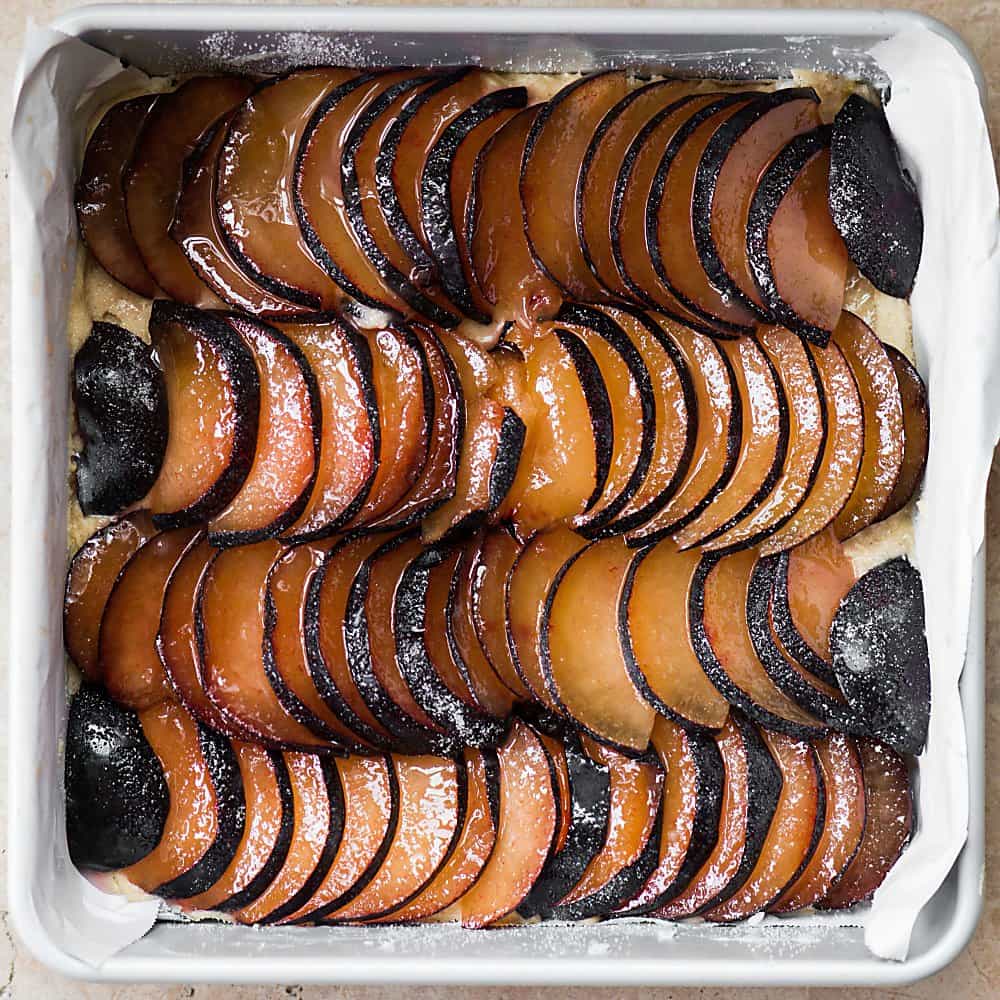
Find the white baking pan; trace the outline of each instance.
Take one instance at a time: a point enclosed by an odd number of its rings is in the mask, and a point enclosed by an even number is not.
[[[59,877],[63,824],[60,745],[65,716],[61,614],[65,551],[66,472],[69,357],[63,332],[63,307],[26,280],[14,287],[11,612],[9,900],[18,936],[41,961],[68,976],[109,981],[580,984],[890,985],[925,977],[949,963],[969,940],[979,915],[983,864],[984,634],[982,554],[976,559],[967,657],[963,683],[971,810],[967,844],[942,887],[921,913],[905,963],[879,961],[866,950],[860,927],[705,928],[638,923],[543,927],[472,933],[449,926],[372,929],[267,929],[164,923],[96,968],[72,956],[71,925],[87,907],[64,888],[79,883]],[[767,75],[804,65],[870,77],[877,71],[866,49],[916,23],[945,36],[969,64],[982,92],[981,75],[961,41],[940,25],[909,13],[849,11],[588,10],[132,5],[85,8],[63,16],[52,26],[155,74],[235,65],[274,70],[305,61],[364,64],[476,62],[504,70],[586,70],[626,59],[653,67],[674,65],[731,75]],[[14,252],[41,269],[72,268],[73,245],[58,259],[46,257],[30,229],[44,222],[27,214],[13,197]],[[46,166],[70,147],[54,131],[53,149],[37,148],[38,183],[45,183]],[[26,76],[50,71],[36,52],[24,68]],[[45,209],[71,221],[70,206],[52,202]],[[52,80],[53,89],[74,87],[74,80]]]

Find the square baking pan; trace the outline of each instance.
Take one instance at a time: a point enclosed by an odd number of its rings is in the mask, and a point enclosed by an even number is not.
[[[879,961],[865,948],[862,928],[804,926],[716,928],[629,922],[468,932],[447,924],[407,928],[271,929],[165,922],[96,968],[72,956],[67,925],[52,914],[82,912],[82,901],[68,898],[52,859],[63,830],[61,743],[66,709],[61,628],[67,493],[66,467],[70,364],[62,311],[30,287],[14,287],[11,628],[8,748],[10,755],[9,900],[18,935],[35,956],[64,975],[102,981],[575,984],[602,985],[893,985],[925,977],[949,963],[968,942],[979,916],[983,865],[984,663],[984,559],[977,556],[966,666],[962,681],[971,805],[968,841],[949,876],[919,917],[906,962]],[[649,70],[671,66],[733,76],[769,76],[803,66],[872,79],[879,71],[866,50],[906,28],[922,25],[945,37],[969,65],[983,94],[982,75],[961,40],[935,21],[906,12],[833,11],[546,9],[175,6],[136,5],[82,7],[51,25],[153,74],[237,67],[275,71],[299,63],[336,62],[361,65],[473,63],[504,70],[588,70],[624,62]],[[31,268],[67,267],[67,260],[44,260],[38,241],[15,237],[15,252],[34,256]],[[40,224],[12,207],[16,231]],[[56,151],[36,150],[40,169]],[[40,71],[40,57],[24,73]],[[54,89],[73,82],[53,80]]]

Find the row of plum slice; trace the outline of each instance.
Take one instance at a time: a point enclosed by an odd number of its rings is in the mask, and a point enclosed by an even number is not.
[[[85,512],[117,513],[130,501],[148,508],[162,527],[206,522],[213,545],[233,545],[281,535],[295,543],[346,531],[400,528],[421,521],[425,541],[436,541],[487,520],[511,522],[521,537],[564,521],[589,538],[624,535],[632,546],[671,536],[681,548],[725,552],[760,544],[766,554],[792,547],[831,525],[843,539],[902,508],[920,485],[929,440],[926,394],[918,373],[901,353],[883,344],[859,318],[844,312],[828,346],[812,345],[780,327],[759,327],[757,334],[719,342],[661,316],[625,308],[564,305],[557,319],[486,352],[461,336],[411,323],[360,332],[333,318],[282,325],[160,301],[150,319],[151,350],[125,331],[98,323],[76,358],[76,405],[84,446],[78,465],[78,494]]]
[[[542,706],[593,737],[626,752],[644,752],[658,714],[700,727],[721,728],[733,706],[764,727],[803,738],[833,730],[882,738],[908,754],[921,751],[926,735],[929,687],[920,577],[903,559],[901,572],[878,567],[857,582],[851,562],[830,530],[781,555],[765,556],[750,548],[722,556],[680,550],[670,538],[636,552],[619,538],[591,541],[563,526],[523,541],[500,527],[459,542],[424,545],[416,529],[287,547],[274,540],[219,550],[195,527],[156,531],[145,513],[135,513],[99,530],[73,557],[67,580],[64,632],[69,655],[89,680],[101,682],[117,701],[136,711],[177,699],[202,723],[222,733],[279,748],[325,748],[340,752],[454,753],[463,746],[497,746],[515,701]]]
[[[136,713],[111,702],[100,688],[84,685],[71,705],[66,762],[67,819],[71,856],[81,868],[105,872],[190,911],[212,911],[247,924],[377,923],[451,920],[473,928],[540,918],[574,919],[643,915],[674,920],[693,916],[730,923],[763,911],[785,913],[811,906],[840,909],[870,897],[899,855],[911,830],[911,797],[906,763],[883,743],[833,734],[809,742],[757,727],[736,712],[716,734],[705,734],[659,718],[647,754],[633,759],[584,737],[563,733],[551,719],[514,720],[499,749],[468,749],[454,756],[354,756],[343,759],[297,751],[279,752],[205,729],[178,705],[167,703]]]
[[[463,323],[493,343],[506,324],[554,317],[563,298],[594,302],[624,301],[665,312],[695,329],[722,337],[751,332],[757,323],[780,324],[824,345],[840,319],[849,255],[876,286],[893,295],[908,296],[919,261],[922,227],[919,203],[880,108],[857,96],[849,98],[831,124],[824,123],[818,96],[808,88],[738,87],[720,81],[665,79],[643,82],[624,71],[599,72],[576,79],[543,103],[529,104],[535,85],[506,87],[502,77],[475,68],[365,71],[320,66],[256,82],[233,76],[194,77],[168,93],[134,98],[109,108],[88,143],[77,190],[79,227],[93,255],[112,276],[141,295],[274,317],[363,306],[451,328]]]

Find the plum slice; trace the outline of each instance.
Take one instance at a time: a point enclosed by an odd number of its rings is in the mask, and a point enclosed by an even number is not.
[[[269,571],[265,596],[263,651],[265,670],[275,695],[291,716],[319,737],[354,752],[364,752],[370,748],[327,706],[311,676],[306,644],[307,626],[306,606],[312,582],[330,548],[330,543],[296,546],[280,554]]]
[[[671,540],[665,539],[654,546],[638,551],[630,562],[622,588],[618,610],[620,643],[633,684],[659,713],[700,726],[719,729],[729,715],[729,705],[705,673],[690,638],[691,634],[687,618],[691,586],[701,558],[695,552],[680,552]]]
[[[300,143],[316,107],[335,87],[341,92],[350,91],[358,77],[356,70],[327,67],[300,69],[259,83],[235,111],[221,137],[214,184],[215,214],[227,248],[244,273],[268,292],[299,307],[314,310],[335,308],[340,298],[338,288],[312,256],[299,229],[293,198],[293,180]]]
[[[112,323],[95,322],[86,341],[73,358],[73,396],[77,425],[83,441],[83,449],[76,459],[76,495],[84,514],[115,514],[146,496],[159,474],[167,442],[168,420],[164,379],[148,345],[134,334]]]
[[[123,176],[143,123],[156,99],[156,95],[142,95],[113,105],[106,111],[89,138],[75,190],[75,207],[80,233],[89,250],[105,270],[122,285],[144,298],[154,298],[159,292],[155,280],[145,267],[129,227],[126,213]]]
[[[539,736],[520,720],[514,720],[507,739],[498,752],[500,777],[499,817],[496,841],[490,858],[479,877],[451,908],[465,927],[476,928],[487,926],[515,910],[531,889],[545,864],[556,832],[556,802],[548,756]]]
[[[610,469],[613,444],[612,411],[607,389],[593,354],[577,334],[558,326],[550,336],[539,338],[528,354],[525,378],[529,391],[537,397],[541,412],[529,423],[524,444],[524,453],[505,507],[509,507],[512,520],[523,535],[590,510],[602,494]]]
[[[228,867],[216,883],[204,891],[180,902],[185,912],[238,909],[263,892],[279,871],[291,846],[293,817],[291,786],[281,753],[246,742],[234,742],[233,749],[238,762],[246,806],[246,820],[242,839]]]
[[[832,336],[845,356],[857,383],[864,412],[864,446],[858,478],[850,498],[833,523],[840,540],[848,539],[878,519],[892,496],[903,467],[905,452],[905,427],[900,382],[888,351],[878,338],[862,320],[844,311]]]
[[[477,554],[472,587],[472,615],[476,634],[493,670],[518,700],[531,700],[530,693],[519,676],[507,641],[505,596],[508,577],[523,547],[511,531],[506,529],[494,529],[486,533]]]
[[[375,875],[362,890],[343,906],[323,914],[324,922],[346,923],[378,918],[411,900],[429,883],[454,851],[462,825],[466,803],[465,762],[424,756],[403,757],[393,754],[392,762],[399,788],[398,819],[392,840]]]
[[[821,126],[793,137],[762,173],[751,201],[746,230],[747,255],[761,300],[780,324],[816,343],[824,346],[838,323],[843,305],[847,266],[847,250],[831,219],[827,202],[830,126]]]
[[[212,518],[208,525],[210,542],[218,547],[246,544],[279,534],[298,518],[306,504],[316,476],[321,443],[321,404],[319,387],[304,354],[294,342],[278,330],[261,322],[233,315],[225,320],[248,344],[256,362],[260,388],[260,400],[257,442],[252,465],[239,491],[226,507]]]
[[[65,588],[63,614],[63,636],[67,653],[88,680],[99,680],[99,637],[100,625],[106,603],[119,574],[134,554],[155,532],[149,514],[143,510],[126,515],[95,531],[74,554],[68,569]]]
[[[854,489],[860,470],[864,444],[865,417],[857,384],[844,356],[837,344],[832,342],[825,347],[810,344],[806,346],[815,361],[823,391],[827,432],[823,449],[812,485],[800,506],[783,526],[762,541],[760,550],[763,555],[774,554],[802,543],[828,526],[844,507]]]
[[[819,473],[827,432],[827,424],[824,392],[818,369],[807,344],[786,329],[768,326],[759,328],[756,340],[771,362],[786,401],[788,420],[788,441],[780,472],[765,500],[754,510],[726,531],[702,546],[709,552],[751,546],[765,539],[789,520],[805,500]]]
[[[708,859],[718,841],[725,775],[722,758],[715,740],[708,734],[659,717],[656,721],[651,738],[651,745],[659,760],[664,776],[662,799],[663,819],[656,867],[642,886],[616,911],[618,915],[641,915],[665,906],[683,892]]]
[[[206,286],[232,308],[257,316],[293,316],[309,312],[308,307],[294,303],[270,292],[253,280],[240,266],[227,245],[216,211],[217,162],[226,136],[227,118],[210,127],[185,163],[183,184],[179,192],[169,230],[170,237],[180,247],[192,269]]]
[[[434,647],[428,640],[427,606],[431,575],[434,569],[447,559],[445,552],[439,549],[422,549],[417,541],[417,548],[409,547],[410,557],[398,581],[393,600],[392,629],[395,639],[397,665],[409,692],[431,722],[451,733],[465,745],[478,746],[496,746],[502,739],[506,728],[500,721],[479,710],[449,687],[431,654],[432,647],[440,657],[447,649],[448,657],[443,670],[453,667],[453,661],[447,648],[446,623],[443,617],[436,617],[433,625],[441,632]]]
[[[707,278],[720,292],[742,302],[766,319],[771,318],[756,286],[747,256],[746,233],[751,200],[762,173],[792,138],[819,125],[819,98],[811,88],[785,88],[758,97],[732,114],[714,131],[699,161],[692,200],[692,218],[698,255]]]
[[[367,340],[332,317],[328,317],[322,323],[285,324],[282,329],[300,349],[317,382],[320,397],[321,433],[317,473],[305,508],[284,534],[291,542],[300,542],[325,537],[353,518],[370,492],[379,461],[380,429],[371,351]]]
[[[844,240],[851,259],[862,273],[883,293],[905,299],[911,292],[919,265],[923,239],[923,220],[920,202],[913,180],[903,165],[883,109],[854,93],[845,102],[835,117],[832,129],[829,186],[829,207],[834,223]]]
[[[585,306],[564,305],[557,318],[558,322],[572,324],[571,329],[586,345],[597,362],[609,399],[611,410],[613,445],[608,474],[600,498],[583,514],[574,519],[574,528],[589,537],[598,537],[611,533],[609,526],[637,492],[645,479],[651,463],[656,432],[656,407],[651,376],[643,358],[623,329],[609,315]]]
[[[879,521],[888,518],[906,506],[915,495],[922,481],[928,454],[930,428],[927,389],[917,370],[899,350],[886,343],[885,348],[891,359],[898,381],[901,399],[904,430],[904,452],[898,477],[891,493],[879,515]]]
[[[756,862],[744,885],[726,901],[704,913],[705,920],[716,922],[733,922],[745,919],[767,908],[798,875],[812,856],[824,825],[825,802],[821,776],[815,752],[810,743],[762,729],[760,734],[781,771],[781,788],[773,818]]]
[[[694,205],[696,178],[702,156],[714,135],[733,115],[746,108],[758,94],[751,92],[724,95],[700,108],[672,137],[662,154],[653,178],[645,211],[646,244],[654,267],[660,279],[686,308],[723,334],[752,332],[756,316],[743,302],[715,286],[703,268],[698,251]]]
[[[861,739],[857,744],[863,767],[866,820],[860,846],[850,863],[838,878],[825,898],[816,904],[819,909],[843,909],[870,898],[898,859],[912,832],[913,812],[912,792],[906,763],[891,747],[873,740]]]
[[[457,373],[461,390],[461,400],[458,469],[454,495],[422,520],[421,529],[425,541],[434,542],[453,538],[477,528],[498,512],[508,498],[521,461],[526,434],[525,423],[514,409],[491,395],[501,378],[499,366],[494,358],[463,337],[441,332],[440,339]]]
[[[899,752],[911,755],[921,754],[926,744],[930,710],[931,678],[925,627],[925,610],[920,572],[905,558],[897,557],[881,564],[864,574],[852,587],[835,612],[829,634],[833,667],[839,684],[850,706],[864,722],[869,732]]]
[[[470,888],[480,876],[492,854],[497,834],[499,795],[499,764],[495,752],[466,749],[460,766],[465,768],[466,794],[464,816],[452,850],[431,880],[408,901],[372,921],[402,923],[431,918],[452,904]]]
[[[523,110],[507,121],[485,144],[477,157],[472,178],[471,203],[472,223],[470,245],[472,267],[478,287],[489,306],[495,326],[512,322],[525,329],[531,329],[537,320],[552,317],[562,297],[560,289],[535,261],[524,233],[519,190],[519,174],[526,138],[541,107],[536,105]]]
[[[245,806],[238,766],[228,740],[200,726],[182,707],[171,701],[165,701],[139,714],[143,735],[161,764],[169,795],[169,809],[161,837],[154,850],[121,873],[131,883],[144,891],[173,898],[189,897],[209,888],[223,874],[238,846],[244,826]]]
[[[610,810],[603,847],[587,866],[581,878],[555,909],[554,916],[572,919],[581,919],[606,914],[628,900],[645,884],[657,865],[663,828],[663,788],[665,777],[654,756],[638,760],[631,759],[605,746],[591,743],[588,748],[595,758],[608,767],[610,779]]]
[[[204,691],[223,713],[234,718],[260,740],[278,747],[331,747],[328,742],[318,738],[289,714],[276,696],[267,677],[264,661],[264,605],[268,572],[282,550],[278,542],[265,542],[221,551],[213,559],[201,581],[195,618]]]
[[[480,292],[472,268],[470,246],[472,180],[476,158],[493,134],[526,105],[527,93],[524,87],[513,87],[488,93],[449,123],[426,155],[421,176],[420,208],[424,236],[436,265],[438,279],[447,296],[462,313],[481,324],[491,320],[489,305]]]
[[[164,591],[156,640],[156,650],[173,694],[199,723],[236,740],[253,740],[252,733],[231,716],[223,712],[207,695],[202,685],[203,673],[195,625],[197,603],[203,578],[216,552],[202,534],[184,553],[171,572]]]
[[[745,712],[751,719],[774,730],[798,737],[807,738],[824,732],[824,724],[787,697],[772,681],[754,648],[746,619],[748,589],[756,557],[754,550],[746,550],[722,557],[704,556],[690,584],[688,615],[692,644],[706,673],[729,703]]]
[[[342,800],[343,822],[322,864],[313,869],[313,873],[271,916],[270,922],[302,924],[321,919],[325,913],[345,905],[368,885],[379,869],[392,843],[399,820],[400,795],[395,769],[389,756],[353,756],[336,761],[337,782]]]
[[[832,886],[845,870],[857,852],[866,824],[865,789],[860,756],[853,740],[843,734],[831,734],[813,743],[821,771],[825,813],[823,827],[812,856],[797,877],[768,908],[771,913],[786,913],[814,905],[824,899]]]
[[[178,196],[183,183],[185,163],[198,146],[199,139],[217,120],[241,103],[253,87],[252,82],[242,76],[193,76],[173,92],[159,96],[143,120],[123,181],[128,224],[145,267],[168,296],[180,302],[202,307],[219,306],[219,300],[192,269],[181,249],[171,238],[169,232]]]
[[[111,700],[103,689],[85,682],[70,701],[65,757],[66,830],[71,860],[82,869],[111,872],[140,862],[155,851],[166,828],[172,802],[163,765],[147,739],[137,714]]]
[[[680,483],[672,485],[673,493],[666,504],[643,524],[628,533],[629,544],[646,544],[681,529],[704,512],[729,481],[739,457],[742,437],[742,402],[735,372],[727,354],[710,338],[659,316],[658,324],[678,350],[692,378],[694,391],[692,411],[698,416],[690,460]]]
[[[607,295],[592,274],[582,253],[575,225],[577,189],[580,167],[594,131],[606,113],[624,96],[630,85],[626,72],[613,70],[587,75],[565,86],[543,107],[534,120],[526,141],[520,172],[520,192],[525,230],[533,256],[546,272],[571,298],[602,301]]]
[[[348,818],[338,765],[332,758],[303,752],[284,752],[283,757],[287,769],[292,796],[293,833],[290,845],[280,869],[262,893],[238,908],[228,908],[236,922],[244,924],[275,923],[297,910],[303,901],[310,897],[329,869],[338,850]]]
[[[708,858],[683,892],[651,915],[665,919],[680,919],[702,913],[720,905],[733,896],[743,887],[758,861],[777,807],[782,787],[781,771],[757,729],[743,716],[735,711],[715,738],[724,768],[721,814],[716,842]]]
[[[104,606],[98,641],[98,668],[101,679],[115,700],[135,710],[145,709],[171,697],[172,691],[157,652],[156,643],[164,594],[171,572],[184,553],[197,540],[197,529],[176,529],[154,535],[132,555],[118,576]]]
[[[164,372],[170,427],[166,450],[158,477],[149,494],[148,505],[159,527],[177,527],[200,522],[224,508],[237,495],[252,466],[257,436],[260,398],[258,373],[252,354],[243,339],[219,317],[183,305],[156,300],[148,323],[152,342]]]
[[[612,203],[617,179],[629,147],[649,120],[657,113],[693,91],[695,85],[685,81],[663,79],[651,82],[629,91],[604,115],[594,130],[581,163],[576,188],[575,223],[582,254],[597,281],[611,293],[628,297],[629,291],[617,273],[612,246],[609,207]]]
[[[599,740],[636,751],[646,750],[656,713],[634,686],[619,639],[618,606],[631,556],[622,539],[595,542],[572,557],[560,569],[547,596],[541,620],[540,648],[542,668],[550,695],[571,718]]]
[[[759,509],[779,481],[788,452],[789,436],[789,404],[774,363],[757,339],[745,337],[719,345],[728,356],[735,374],[741,406],[740,420],[742,432],[739,454],[728,481],[703,512],[672,535],[681,548],[704,545],[720,538]]]
[[[556,713],[562,711],[549,691],[542,666],[539,642],[547,597],[561,568],[587,545],[586,539],[563,526],[557,526],[551,530],[536,534],[524,547],[512,566],[506,583],[505,604],[507,637],[512,659],[519,677],[535,699]]]

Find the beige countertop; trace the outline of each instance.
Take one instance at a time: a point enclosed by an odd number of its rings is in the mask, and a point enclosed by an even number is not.
[[[0,1000],[215,1000],[261,1000],[283,997],[305,1000],[354,997],[365,998],[500,1000],[560,995],[575,1000],[650,998],[728,1000],[751,992],[735,989],[630,990],[499,988],[490,989],[301,987],[99,986],[69,982],[45,969],[19,947],[8,924],[5,908],[6,862],[0,868]],[[915,986],[886,990],[841,990],[836,995],[848,1000],[878,997],[974,1000],[1000,997],[1000,771],[987,768],[987,805],[988,853],[983,916],[971,946],[945,971]],[[989,83],[994,150],[1000,133],[1000,0],[923,0],[905,5],[945,21],[966,39],[982,65]],[[990,558],[987,585],[987,650],[988,676],[987,755],[1000,748],[1000,671],[995,664],[1000,654],[1000,558]],[[27,19],[43,24],[62,11],[78,5],[71,0],[1,0],[0,5],[0,52],[7,80],[11,82]],[[6,570],[9,505],[5,471],[9,468],[8,365],[0,365],[0,569]],[[994,554],[1000,552],[1000,458],[995,458],[987,515],[987,539]],[[4,182],[0,187],[0,249],[7,258],[7,120],[0,132],[0,157]],[[7,338],[11,332],[5,319],[9,298],[7,267],[0,268],[0,356],[9,357]],[[0,747],[0,851],[6,839],[5,800],[6,746]],[[767,7],[886,6],[879,3],[787,3],[756,0],[752,5]],[[798,1000],[821,992],[789,989],[755,992],[755,996]],[[621,6],[685,6],[671,1],[627,0]],[[0,673],[6,670],[6,635],[0,643]],[[578,0],[580,6],[615,6],[615,0],[594,3]],[[738,4],[702,2],[699,7],[724,7]],[[572,6],[553,0],[551,6]]]

